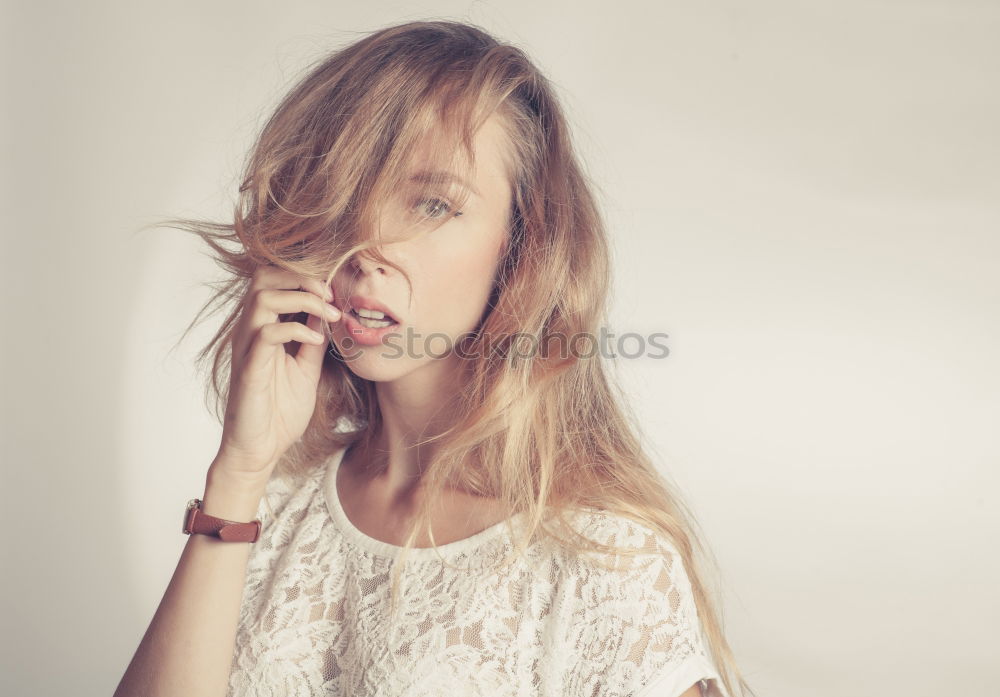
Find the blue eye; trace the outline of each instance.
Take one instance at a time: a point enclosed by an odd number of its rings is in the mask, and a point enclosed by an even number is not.
[[[414,208],[423,207],[425,213],[425,217],[432,219],[439,219],[451,212],[452,206],[446,201],[440,198],[432,197],[431,198],[421,199],[415,202]],[[453,215],[454,218],[462,215],[462,211],[456,211]],[[427,204],[433,204],[428,206]]]

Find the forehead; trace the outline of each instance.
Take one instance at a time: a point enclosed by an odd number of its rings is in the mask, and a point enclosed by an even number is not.
[[[416,149],[406,179],[411,183],[450,186],[463,184],[475,195],[482,197],[498,194],[498,187],[510,185],[510,146],[509,137],[501,117],[495,114],[487,119],[474,135],[473,146],[475,157],[475,170],[471,169],[472,165],[464,149],[458,147],[457,138],[449,138],[439,130],[427,135]],[[453,162],[451,156],[456,158]]]

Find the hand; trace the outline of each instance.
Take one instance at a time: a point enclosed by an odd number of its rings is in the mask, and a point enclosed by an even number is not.
[[[320,281],[303,277],[270,264],[256,270],[243,301],[243,309],[232,334],[232,363],[222,442],[212,467],[232,479],[246,481],[267,480],[280,457],[304,433],[316,406],[317,388],[327,341],[319,331],[323,322],[340,321],[342,312],[326,300],[333,300],[332,292]],[[291,314],[309,312],[307,323],[279,321],[279,314]],[[285,344],[292,341],[302,342],[294,356],[286,350]]]

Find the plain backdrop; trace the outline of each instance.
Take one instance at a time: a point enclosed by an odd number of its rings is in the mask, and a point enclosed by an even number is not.
[[[523,2],[244,2],[5,3],[2,12],[3,415],[2,695],[111,695],[152,616],[187,539],[180,531],[183,506],[200,493],[222,429],[206,409],[193,358],[220,317],[171,350],[219,275],[195,237],[167,229],[137,232],[163,216],[230,216],[243,157],[264,118],[309,61],[389,23],[443,17],[471,21],[526,49],[556,85],[609,224],[615,255],[614,331],[667,332],[669,357],[615,362],[655,455],[689,498],[721,566],[727,632],[746,675],[762,697],[985,694],[997,686],[1000,567],[998,560],[1000,273],[1000,4],[970,0],[831,2]]]

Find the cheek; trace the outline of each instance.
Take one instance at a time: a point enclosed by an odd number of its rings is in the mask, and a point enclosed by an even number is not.
[[[449,245],[447,250],[443,249],[423,266],[427,293],[422,296],[429,317],[434,317],[434,324],[450,332],[459,332],[472,329],[478,321],[489,298],[499,253],[500,242],[487,245]]]

